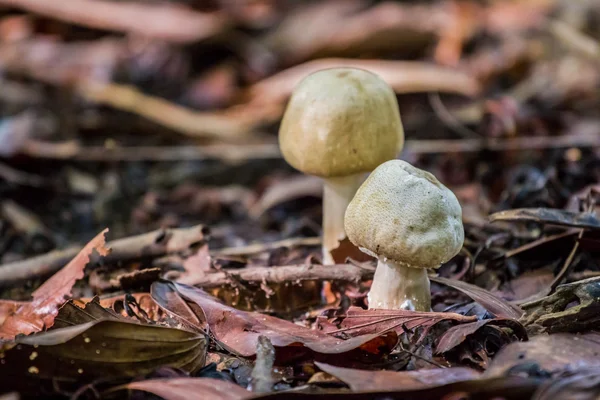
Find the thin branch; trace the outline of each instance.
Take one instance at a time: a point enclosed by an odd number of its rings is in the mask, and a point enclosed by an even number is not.
[[[97,0],[78,0],[58,1],[36,0],[0,0],[0,4],[17,8],[48,17],[83,26],[99,29],[128,33],[179,43],[185,43],[194,42],[214,35],[225,28],[226,22],[224,15],[217,13],[203,13],[180,7],[125,1],[120,2]]]
[[[225,273],[224,271],[209,273],[196,279],[193,283],[194,285],[207,288],[212,287],[218,287],[232,283],[232,278],[243,281],[249,282],[274,283],[295,282],[307,280],[333,280],[349,282],[356,282],[372,278],[375,269],[348,264],[323,265],[317,264],[307,264],[303,265],[295,265],[271,267],[252,267],[235,270],[229,268]]]
[[[107,265],[136,260],[158,257],[183,251],[195,245],[204,240],[203,225],[198,225],[190,228],[170,229],[161,229],[140,235],[128,237],[108,242],[106,246],[111,249],[111,253],[99,260],[92,260],[88,266],[97,266],[100,262]],[[59,270],[64,266],[81,250],[80,246],[74,246],[63,250],[56,250],[39,256],[16,262],[0,265],[0,287],[6,287],[26,280],[46,277]]]

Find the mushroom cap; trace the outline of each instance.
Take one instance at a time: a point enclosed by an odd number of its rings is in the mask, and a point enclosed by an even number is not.
[[[345,67],[320,70],[305,77],[295,88],[288,103],[279,130],[279,145],[284,158],[293,167],[307,174],[325,177],[338,177],[371,171],[383,162],[394,158],[402,149],[404,142],[404,134],[395,94],[389,85],[378,76],[366,70]]]
[[[454,193],[442,184],[430,173],[417,168],[402,160],[390,160],[376,168],[358,190],[355,196],[347,208],[345,216],[345,229],[349,239],[363,251],[377,257],[381,257],[409,267],[436,268],[456,255],[460,250],[464,241],[464,232],[462,222],[462,209]]]

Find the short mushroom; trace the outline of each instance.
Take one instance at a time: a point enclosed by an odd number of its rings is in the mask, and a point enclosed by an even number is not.
[[[393,160],[384,163],[375,169],[359,189],[347,209],[345,216],[345,229],[351,242],[367,253],[379,259],[368,298],[369,308],[402,309],[417,311],[430,311],[431,297],[427,269],[436,269],[456,255],[462,247],[464,240],[461,207],[454,193],[438,181],[435,176],[400,160]]]
[[[307,174],[318,176],[324,179],[323,208],[323,264],[334,263],[330,253],[346,235],[344,229],[344,215],[346,208],[362,182],[364,173],[369,172],[385,161],[395,158],[402,149],[404,141],[404,134],[395,93],[388,84],[375,74],[364,70],[344,67],[321,70],[308,75],[294,89],[284,114],[279,131],[279,145],[284,158],[293,167]]]

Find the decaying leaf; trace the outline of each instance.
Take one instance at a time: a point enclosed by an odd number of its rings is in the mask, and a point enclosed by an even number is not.
[[[553,225],[579,228],[594,229],[600,229],[600,220],[592,213],[581,213],[563,210],[547,208],[522,208],[503,211],[489,215],[490,222],[501,221],[529,221]]]
[[[486,290],[477,286],[461,281],[438,277],[430,277],[431,281],[451,287],[460,291],[467,295],[480,304],[491,313],[500,318],[519,319],[524,312],[516,306],[509,303]]]
[[[441,354],[449,351],[464,342],[467,337],[476,333],[481,328],[489,324],[501,327],[506,327],[512,330],[514,334],[514,336],[520,340],[527,340],[527,334],[523,326],[518,322],[512,319],[487,319],[455,326],[448,329],[440,336],[436,349],[436,354]]]
[[[259,336],[266,336],[276,348],[286,347],[291,351],[305,352],[304,347],[317,353],[326,354],[340,354],[354,350],[381,336],[385,332],[379,332],[372,334],[360,335],[347,340],[338,339],[321,331],[312,330],[285,320],[262,314],[241,311],[223,304],[200,289],[185,285],[166,281],[153,283],[152,294],[156,302],[166,310],[174,314],[181,308],[181,300],[174,304],[173,298],[176,294],[187,303],[192,311],[200,321],[206,321],[211,332],[228,350],[243,356],[251,356],[255,354]],[[382,345],[391,345],[382,341]]]
[[[567,371],[575,371],[579,369],[594,367],[600,367],[600,335],[595,333],[580,335],[562,333],[558,334],[533,336],[528,342],[516,342],[505,347],[497,354],[484,376],[489,377],[496,377],[511,374],[524,374],[532,376],[545,377]]]
[[[203,366],[206,353],[206,340],[204,335],[179,329],[141,324],[125,321],[105,320],[90,322],[17,338],[16,343],[6,346],[2,354],[4,362],[0,363],[0,374],[4,377],[0,381],[0,387],[9,389],[16,385],[21,385],[24,378],[29,377],[33,379],[52,379],[56,381],[73,381],[112,377],[131,377],[146,374],[161,366],[169,366],[192,372]]]
[[[328,333],[332,334],[339,332],[343,332],[347,335],[351,336],[375,334],[394,330],[401,333],[418,328],[429,328],[438,323],[444,321],[452,321],[462,323],[472,322],[476,320],[476,316],[465,316],[453,313],[419,312],[404,310],[389,310],[377,309],[367,310],[357,307],[350,307],[344,316],[339,317],[340,321],[338,322],[340,329],[334,330],[328,329]]]
[[[355,369],[338,367],[318,362],[315,364],[323,371],[338,378],[347,384],[354,391],[383,390],[402,390],[409,391],[434,386],[444,385],[449,383],[475,379],[479,377],[480,373],[472,369],[459,367],[455,368],[435,369],[412,371],[388,371],[384,370],[376,371]]]
[[[8,316],[0,328],[0,339],[10,340],[19,334],[29,334],[33,332],[38,332],[53,325],[55,316],[57,315],[59,306],[64,303],[65,297],[70,295],[72,288],[76,281],[82,278],[84,274],[84,269],[87,264],[94,249],[101,255],[107,255],[109,251],[105,246],[105,234],[109,229],[105,229],[93,239],[62,269],[50,278],[34,292],[32,301],[20,306],[12,315]]]
[[[186,400],[194,398],[202,398],[218,400],[242,400],[254,397],[253,393],[248,391],[237,385],[227,381],[209,378],[177,378],[173,379],[156,379],[130,383],[120,388],[138,390],[152,393],[167,400]]]
[[[600,278],[597,277],[558,286],[556,292],[548,296],[520,305],[526,312],[521,321],[528,329],[540,332],[545,331],[550,333],[563,332],[578,332],[590,329],[596,329],[600,320]]]

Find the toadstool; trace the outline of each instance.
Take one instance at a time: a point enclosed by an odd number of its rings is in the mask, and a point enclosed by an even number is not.
[[[324,178],[323,209],[323,264],[333,263],[330,252],[346,235],[344,229],[344,215],[346,208],[362,182],[364,173],[371,171],[383,162],[394,159],[403,148],[404,134],[395,94],[391,87],[377,75],[362,69],[344,67],[320,70],[307,76],[295,87],[285,111],[279,131],[279,144],[283,156],[290,165],[303,173]]]
[[[369,308],[402,309],[417,311],[430,311],[431,297],[427,269],[438,268],[457,254],[462,247],[464,240],[461,207],[454,193],[441,183],[430,173],[417,168],[402,160],[390,160],[377,167],[360,187],[347,209],[345,216],[345,229],[350,240],[364,252],[378,258],[377,267],[368,297]]]

